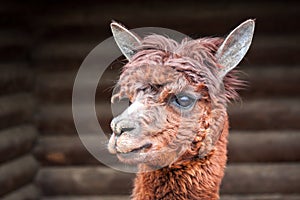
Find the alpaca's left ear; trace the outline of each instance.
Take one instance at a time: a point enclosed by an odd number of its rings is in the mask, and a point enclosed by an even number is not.
[[[218,63],[224,67],[219,71],[219,76],[220,78],[224,78],[229,71],[236,67],[243,58],[247,52],[251,44],[254,32],[255,23],[254,20],[247,20],[241,24],[236,28],[229,34],[221,45],[216,53],[216,58]]]
[[[118,46],[125,57],[130,61],[132,56],[136,53],[136,47],[140,45],[141,43],[139,38],[123,26],[121,24],[114,22],[113,21],[110,25],[113,35],[114,38]]]

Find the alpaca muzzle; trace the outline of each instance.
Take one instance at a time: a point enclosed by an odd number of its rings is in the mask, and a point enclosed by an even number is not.
[[[118,120],[118,118],[114,118],[111,123],[111,128],[113,132],[116,136],[120,136],[125,132],[130,132],[134,130],[135,128],[136,130],[136,126],[132,121],[126,120]]]

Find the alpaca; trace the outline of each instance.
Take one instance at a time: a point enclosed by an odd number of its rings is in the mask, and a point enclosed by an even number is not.
[[[129,164],[138,164],[139,170],[135,179],[132,200],[152,200],[165,199],[170,200],[205,199],[212,200],[219,199],[219,190],[227,159],[227,138],[229,130],[228,117],[226,108],[229,101],[238,97],[236,90],[242,86],[244,82],[238,79],[235,68],[245,55],[251,44],[254,31],[254,20],[247,20],[236,28],[225,38],[202,38],[194,40],[188,39],[177,42],[169,38],[155,34],[149,35],[142,39],[114,21],[111,26],[115,41],[129,62],[124,66],[118,82],[119,91],[111,98],[113,102],[118,99],[129,98],[131,105],[125,111],[111,121],[111,127],[113,131],[108,144],[109,152],[116,155],[120,161]]]

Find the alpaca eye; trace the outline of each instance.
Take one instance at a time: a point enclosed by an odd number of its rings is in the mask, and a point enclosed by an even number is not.
[[[178,96],[174,96],[173,101],[176,106],[182,108],[186,109],[192,107],[194,105],[195,101],[195,99],[189,96],[185,95],[176,95]]]

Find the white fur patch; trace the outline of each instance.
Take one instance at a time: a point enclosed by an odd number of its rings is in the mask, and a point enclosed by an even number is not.
[[[129,106],[127,110],[128,114],[131,114],[143,107],[144,107],[144,105],[138,101],[135,101],[134,103]]]

